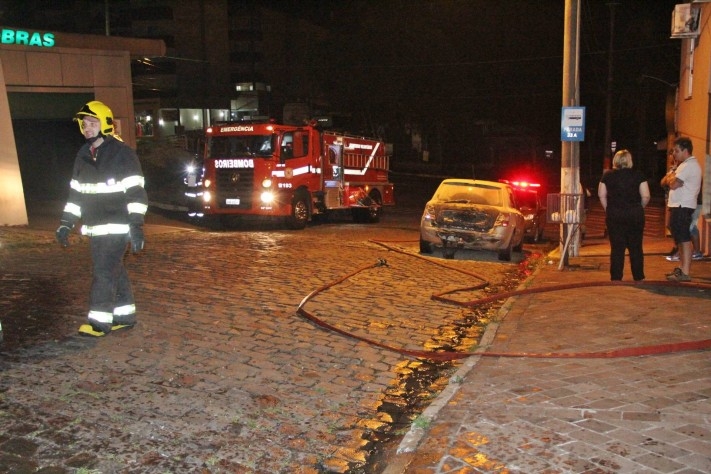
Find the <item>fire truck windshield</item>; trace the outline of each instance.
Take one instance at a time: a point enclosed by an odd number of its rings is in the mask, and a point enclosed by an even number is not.
[[[209,149],[211,158],[218,158],[248,156],[252,157],[257,156],[268,157],[272,155],[273,149],[272,143],[273,139],[273,135],[243,135],[239,136],[222,136],[212,137],[209,142]]]

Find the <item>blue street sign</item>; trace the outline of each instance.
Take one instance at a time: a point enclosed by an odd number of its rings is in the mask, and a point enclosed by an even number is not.
[[[562,107],[561,124],[561,141],[584,141],[585,131],[585,107]]]

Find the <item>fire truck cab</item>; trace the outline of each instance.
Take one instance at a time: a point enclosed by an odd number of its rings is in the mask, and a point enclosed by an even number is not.
[[[190,215],[198,217],[215,216],[260,216],[284,218],[291,229],[303,229],[313,216],[349,210],[356,222],[377,222],[383,206],[394,204],[393,185],[389,181],[389,158],[386,154],[384,143],[379,140],[325,131],[314,125],[302,126],[239,122],[214,125],[206,129],[206,138],[202,171],[198,170],[186,180]]]

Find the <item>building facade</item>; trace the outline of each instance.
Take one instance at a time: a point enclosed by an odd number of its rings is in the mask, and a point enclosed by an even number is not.
[[[711,99],[711,3],[703,0],[695,0],[685,4],[679,4],[672,15],[672,40],[682,41],[680,64],[680,71],[673,125],[673,129],[669,131],[669,143],[673,142],[674,138],[682,136],[689,137],[694,144],[694,155],[698,160],[703,172],[702,197],[702,210],[699,223],[701,251],[707,256],[711,251]]]
[[[294,13],[300,8],[269,8],[270,3],[250,0],[203,0],[188,2],[173,0],[160,0],[152,3],[124,0],[111,7],[122,15],[111,14],[109,22],[118,21],[118,26],[112,29],[111,35],[163,39],[167,48],[165,56],[143,58],[132,63],[137,132],[147,136],[195,135],[213,122],[267,117],[281,119],[285,104],[302,101],[311,105],[324,103],[315,75],[313,47],[326,38],[326,30]],[[120,22],[118,18],[131,18]]]
[[[75,137],[81,137],[72,118],[83,104],[91,100],[103,101],[113,109],[117,131],[127,143],[135,148],[133,93],[130,66],[132,57],[165,54],[165,46],[161,40],[115,39],[100,36],[82,35],[26,30],[0,26],[3,41],[0,45],[0,140],[0,165],[2,169],[0,191],[0,225],[28,225],[25,198],[29,187],[34,186],[49,199],[51,188],[58,186],[68,187],[69,177],[58,179],[71,172],[71,167],[62,166],[55,150],[70,132]]]

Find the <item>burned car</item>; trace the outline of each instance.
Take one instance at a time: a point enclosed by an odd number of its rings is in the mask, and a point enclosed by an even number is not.
[[[517,204],[513,188],[507,183],[466,179],[446,179],[440,183],[432,198],[425,206],[420,225],[420,252],[431,253],[435,247],[442,248],[445,258],[452,258],[457,249],[489,250],[497,252],[500,260],[511,261],[512,251],[521,251],[524,236],[525,224],[524,216],[517,208]]]

